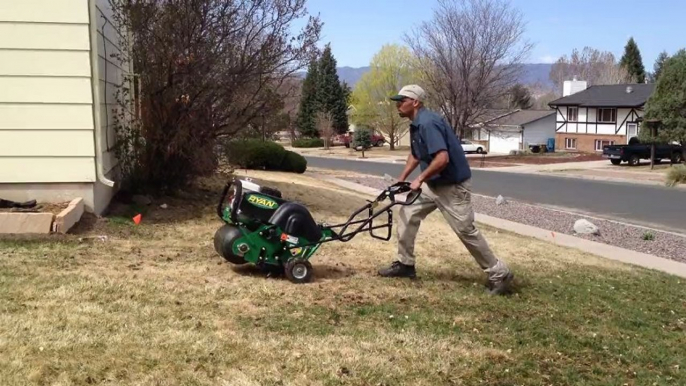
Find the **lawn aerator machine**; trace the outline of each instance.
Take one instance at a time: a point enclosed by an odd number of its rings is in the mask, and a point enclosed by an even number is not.
[[[258,185],[254,181],[235,178],[224,186],[216,213],[225,224],[216,231],[214,238],[214,249],[227,261],[239,265],[250,263],[263,269],[283,272],[290,281],[296,283],[306,283],[312,279],[312,267],[309,260],[323,243],[333,241],[347,242],[359,233],[368,231],[372,237],[386,241],[390,240],[392,225],[392,207],[396,205],[411,205],[419,196],[422,191],[411,191],[409,182],[399,182],[388,187],[373,201],[364,200],[368,203],[353,213],[345,223],[336,225],[315,222],[309,210],[299,202],[285,200],[278,189]],[[385,213],[388,221],[381,225],[375,225],[372,220]],[[404,201],[396,201],[396,195],[410,192]],[[383,228],[387,228],[387,235],[379,236],[374,231]],[[375,212],[379,204],[387,199],[391,202]],[[355,220],[358,215],[367,210],[367,218]],[[228,205],[224,206],[229,192]]]

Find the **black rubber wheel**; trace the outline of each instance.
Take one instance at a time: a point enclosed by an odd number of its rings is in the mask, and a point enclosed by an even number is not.
[[[379,147],[383,146],[384,145],[384,141],[380,140],[378,142],[377,140],[376,146]]]
[[[674,153],[672,156],[672,160],[671,158],[672,163],[678,164],[682,162],[682,155],[679,153]]]
[[[235,255],[232,248],[235,241],[243,235],[238,228],[233,225],[225,224],[216,231],[214,238],[214,247],[217,253],[226,260],[234,264],[240,265],[246,263],[245,259],[239,255]]]
[[[291,259],[286,263],[284,268],[286,277],[292,282],[297,284],[306,283],[312,280],[313,267],[309,261],[301,259]]]
[[[638,156],[636,155],[632,155],[629,159],[628,164],[631,166],[636,166],[639,164],[640,160]]]
[[[476,153],[481,154],[483,151],[484,150],[480,147],[478,147],[476,151]]]
[[[619,165],[621,164],[621,160],[619,159],[611,159],[610,162],[614,165]]]

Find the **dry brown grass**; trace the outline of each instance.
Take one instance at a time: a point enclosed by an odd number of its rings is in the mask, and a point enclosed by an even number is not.
[[[364,233],[347,243],[328,243],[314,256],[315,282],[297,286],[282,278],[271,278],[249,266],[236,267],[222,261],[212,248],[212,234],[221,225],[214,211],[222,180],[207,180],[190,193],[163,200],[170,209],[118,207],[107,219],[91,219],[79,225],[73,235],[35,239],[13,238],[0,241],[0,377],[2,384],[274,385],[594,384],[644,384],[660,378],[662,384],[677,384],[685,379],[673,366],[683,362],[684,318],[681,295],[684,284],[664,275],[631,268],[582,253],[491,229],[483,229],[496,252],[518,272],[516,295],[497,299],[483,294],[483,274],[436,212],[422,226],[417,242],[420,280],[385,280],[374,275],[378,268],[394,259],[395,243],[374,240]],[[341,222],[367,198],[309,176],[249,171],[250,176],[281,189],[285,197],[306,202],[318,221]],[[133,226],[129,215],[140,210],[145,212],[141,226]],[[106,242],[90,236],[108,235]]]

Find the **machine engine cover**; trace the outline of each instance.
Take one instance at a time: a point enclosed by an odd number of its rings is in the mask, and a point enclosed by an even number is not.
[[[315,221],[307,208],[299,203],[293,202],[286,202],[276,209],[269,221],[273,224],[278,226],[284,232],[288,235],[298,237],[302,237],[311,242],[318,241],[322,236],[322,230]]]

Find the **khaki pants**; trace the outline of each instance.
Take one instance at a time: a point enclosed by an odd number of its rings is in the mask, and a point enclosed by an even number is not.
[[[493,279],[504,277],[509,271],[507,265],[495,256],[482,234],[474,225],[474,214],[471,201],[471,180],[459,184],[431,187],[423,183],[421,196],[410,206],[401,206],[397,228],[398,246],[398,260],[404,264],[409,265],[415,265],[414,245],[421,221],[436,209],[439,209],[450,226],[483,270]]]

